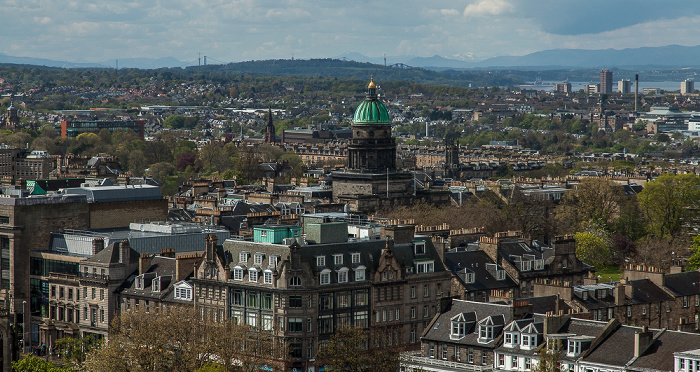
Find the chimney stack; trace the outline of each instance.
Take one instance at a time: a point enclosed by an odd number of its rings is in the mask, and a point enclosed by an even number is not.
[[[615,288],[614,291],[615,304],[616,306],[620,306],[624,305],[625,301],[625,287],[622,283],[618,283]]]
[[[648,330],[647,326],[643,326],[641,331],[635,333],[634,338],[634,357],[637,358],[641,356],[642,354],[650,344],[652,340],[653,336],[653,332]]]
[[[118,244],[119,252],[119,263],[125,264],[129,264],[130,258],[130,251],[131,249],[129,244],[127,240],[125,240],[115,244]]]
[[[104,249],[104,239],[100,238],[97,238],[92,240],[92,253],[93,257],[95,255]]]
[[[206,243],[205,260],[208,261],[213,261],[214,259],[215,252],[218,239],[216,235],[212,234],[208,234],[206,237]]]
[[[142,274],[146,272],[151,266],[152,257],[150,254],[146,253],[142,253],[140,256],[139,261],[139,274]]]

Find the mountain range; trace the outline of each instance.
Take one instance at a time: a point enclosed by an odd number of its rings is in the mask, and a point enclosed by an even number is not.
[[[349,52],[331,58],[381,65],[404,65],[436,70],[455,69],[509,69],[518,68],[542,70],[556,68],[669,68],[700,67],[700,46],[691,46],[669,45],[670,46],[595,50],[571,49],[555,49],[540,51],[521,56],[501,56],[480,60],[476,60],[471,53],[462,54],[466,57],[459,59],[447,58],[437,55],[430,57],[421,57],[404,55],[398,56],[369,57],[359,53]],[[10,56],[0,53],[0,64],[17,64],[69,68],[116,68],[117,61],[113,60],[97,63],[60,61],[35,58]],[[163,58],[127,58],[118,60],[118,68],[136,68],[143,69],[166,68],[181,68],[190,64],[171,57]]]

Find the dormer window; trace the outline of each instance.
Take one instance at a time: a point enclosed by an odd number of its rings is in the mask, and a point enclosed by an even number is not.
[[[135,280],[135,289],[139,290],[143,290],[144,288],[144,279],[143,275],[139,275],[141,276],[137,276]]]
[[[338,279],[338,283],[344,283],[348,282],[348,268],[344,267],[337,271]]]
[[[258,266],[262,265],[265,255],[262,253],[255,253],[254,256],[254,265],[258,265]]]
[[[235,266],[233,269],[233,279],[238,281],[242,281],[244,276],[244,271],[243,267],[239,266]]]
[[[414,242],[414,253],[417,255],[424,255],[426,252],[426,243],[423,241],[419,241],[421,242]]]
[[[542,259],[538,259],[534,261],[534,270],[543,270],[544,268],[544,260]]]
[[[245,251],[243,251],[239,253],[239,263],[247,263],[250,253]]]
[[[521,270],[524,271],[530,271],[532,268],[532,261],[522,261],[521,264]]]
[[[324,269],[319,275],[319,281],[320,285],[325,285],[330,284],[330,278],[331,270],[327,269]]]
[[[268,269],[263,271],[263,283],[266,284],[273,284],[273,275],[272,271]]]
[[[360,262],[360,253],[351,253],[351,263],[354,264],[359,264]]]
[[[486,343],[494,339],[494,326],[490,325],[480,325],[479,328],[479,335],[478,342],[482,343]]]
[[[268,266],[271,268],[276,268],[278,263],[279,257],[280,256],[273,255],[269,257],[269,259]]]
[[[450,338],[455,340],[463,338],[466,334],[466,327],[467,329],[466,318],[462,312],[451,319],[451,331]]]
[[[434,272],[434,261],[421,261],[415,263],[415,273],[419,274],[424,273],[429,273]]]
[[[519,345],[519,333],[515,332],[506,332],[504,338],[504,346],[512,348],[513,347],[515,347]]]
[[[497,270],[497,280],[500,281],[504,280],[506,279],[506,275],[505,270],[501,269],[499,270]]]
[[[342,265],[343,263],[343,255],[341,254],[334,254],[333,256],[334,260],[334,264],[337,265]]]
[[[521,336],[521,340],[520,345],[522,349],[527,350],[531,350],[537,347],[537,334],[527,334],[523,333]]]
[[[249,282],[257,282],[258,280],[258,270],[255,268],[250,268],[248,271],[249,278]]]
[[[364,266],[358,266],[355,270],[354,268],[355,276],[355,281],[364,281],[366,277],[365,275],[366,269],[366,267]]]
[[[573,357],[578,356],[581,352],[581,341],[575,340],[568,340],[567,356]]]
[[[180,286],[175,286],[174,294],[174,298],[177,300],[181,300],[190,301],[192,300],[192,289],[187,287],[187,284],[184,284]]]
[[[316,266],[325,266],[325,256],[317,256],[316,259]]]
[[[160,287],[161,282],[160,277],[159,277],[152,279],[152,292],[160,292],[161,288]]]

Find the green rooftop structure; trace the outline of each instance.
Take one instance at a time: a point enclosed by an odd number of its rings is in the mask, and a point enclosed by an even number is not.
[[[277,244],[283,243],[284,239],[289,238],[295,238],[299,237],[301,228],[296,226],[278,225],[263,225],[253,227],[253,238],[254,242]]]

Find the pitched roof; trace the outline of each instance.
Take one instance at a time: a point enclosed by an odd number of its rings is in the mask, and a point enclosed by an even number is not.
[[[691,271],[685,272],[664,275],[664,286],[673,292],[678,296],[700,295],[700,271]]]
[[[688,351],[700,346],[700,334],[675,331],[666,331],[658,335],[658,332],[656,337],[650,346],[645,351],[643,355],[630,364],[630,369],[643,369],[647,370],[652,369],[667,371],[674,371],[674,358],[673,354],[676,352]]]
[[[114,264],[119,263],[119,252],[120,244],[129,244],[125,241],[110,244],[105,248],[85,261],[85,263],[91,263]],[[139,257],[139,253],[133,249],[134,248],[129,247],[130,253],[129,252],[130,259],[127,264],[134,264],[138,263]]]
[[[487,264],[492,264],[494,263],[484,251],[480,250],[470,251],[446,252],[444,258],[445,264],[451,272],[458,277],[467,291],[472,291],[513,288],[517,288],[517,285],[507,274],[504,280],[498,281],[491,271],[487,270]],[[475,274],[473,283],[464,283],[464,279],[458,274],[462,269],[467,269],[467,271]]]
[[[450,339],[451,329],[451,319],[455,316],[461,313],[474,313],[473,317],[476,319],[477,323],[489,319],[498,326],[494,335],[494,339],[498,337],[504,326],[513,320],[512,307],[508,305],[458,300],[453,300],[437,317],[431,324],[430,328],[426,329],[422,338],[423,341],[431,341],[455,343],[461,345],[473,345],[481,347],[488,347],[492,348],[496,346],[494,341],[487,343],[478,343],[478,327],[468,327],[466,336],[458,340]]]

